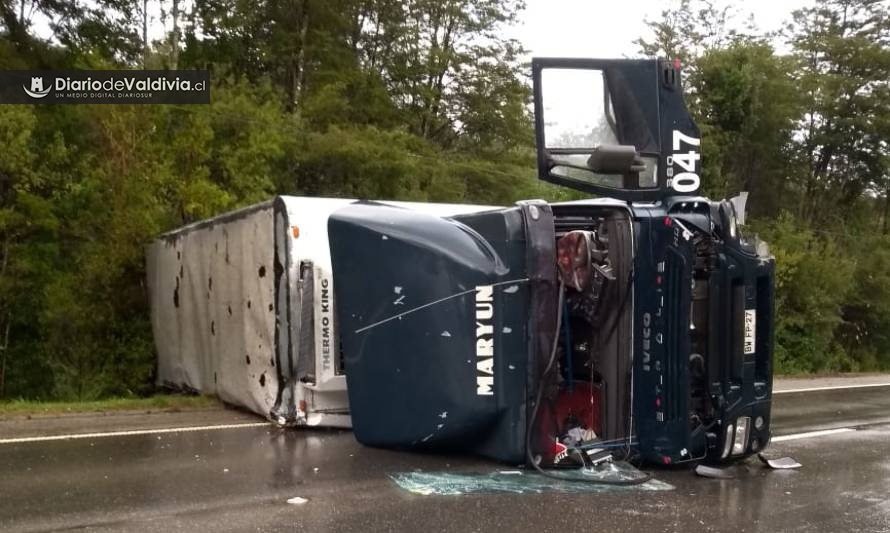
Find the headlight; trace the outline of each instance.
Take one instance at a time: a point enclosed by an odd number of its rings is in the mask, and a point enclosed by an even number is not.
[[[746,451],[749,429],[750,417],[739,417],[736,422],[735,435],[732,448],[732,455],[741,455]]]

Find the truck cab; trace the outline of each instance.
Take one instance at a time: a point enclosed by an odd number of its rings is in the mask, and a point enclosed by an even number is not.
[[[763,449],[769,442],[772,381],[774,261],[763,244],[742,234],[743,206],[739,199],[715,201],[700,196],[700,134],[683,101],[679,65],[662,60],[615,60],[536,58],[532,60],[538,175],[544,181],[586,192],[598,198],[554,204],[536,200],[444,217],[392,204],[365,201],[350,203],[331,213],[327,227],[342,365],[346,376],[351,422],[358,440],[371,446],[475,453],[506,462],[552,465],[566,461],[571,449],[596,449],[666,465],[739,460]]]

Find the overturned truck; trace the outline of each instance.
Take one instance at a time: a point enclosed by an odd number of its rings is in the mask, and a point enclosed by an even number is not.
[[[659,464],[732,461],[760,451],[769,444],[772,373],[774,262],[763,243],[743,236],[744,198],[716,202],[699,196],[699,133],[683,102],[678,66],[659,60],[534,59],[533,71],[539,178],[603,197],[555,204],[529,200],[505,207],[285,197],[166,233],[148,248],[148,272],[160,383],[218,394],[222,400],[248,408],[280,424],[352,427],[359,441],[372,446],[469,452],[507,462],[546,465],[583,462],[597,454],[634,453]]]

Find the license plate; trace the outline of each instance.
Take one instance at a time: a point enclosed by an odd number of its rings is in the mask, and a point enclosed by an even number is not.
[[[752,309],[745,311],[744,334],[744,354],[753,354],[755,350],[756,322],[756,311]]]

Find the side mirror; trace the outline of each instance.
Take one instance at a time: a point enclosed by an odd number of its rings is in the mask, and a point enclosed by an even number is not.
[[[614,145],[605,144],[596,146],[587,161],[587,165],[593,172],[603,174],[619,174],[623,175],[627,174],[643,172],[646,168],[645,162],[639,155],[635,147],[630,145]]]
[[[700,133],[684,103],[678,68],[665,60],[554,58],[532,58],[537,166],[538,176],[541,180],[598,195],[630,202],[653,202],[672,196],[693,195],[699,190],[701,168]]]
[[[541,70],[538,88],[540,131],[539,140],[550,177],[585,187],[604,188],[616,194],[628,189],[651,188],[656,186],[656,166],[654,157],[648,160],[640,155],[634,145],[622,144],[619,139],[619,127],[604,69],[566,68],[547,68]]]

